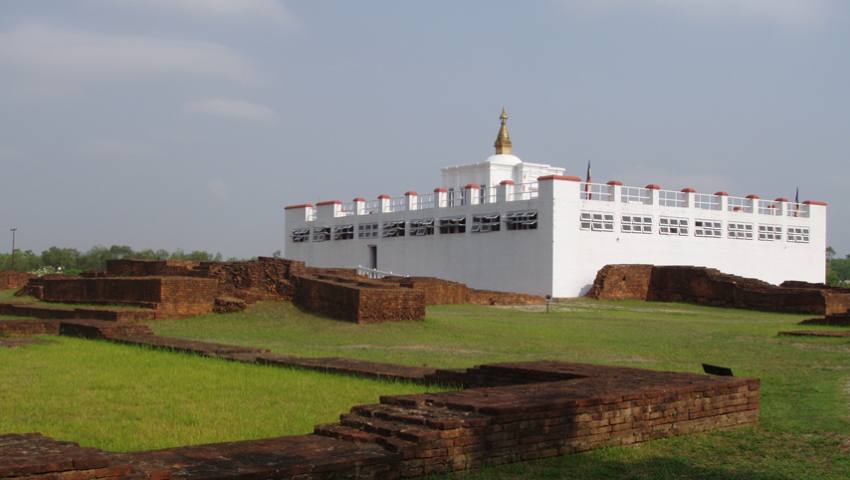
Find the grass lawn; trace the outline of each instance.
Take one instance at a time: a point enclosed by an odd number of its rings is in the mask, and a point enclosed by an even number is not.
[[[702,362],[732,367],[736,375],[760,377],[762,381],[762,410],[760,427],[660,440],[636,447],[612,448],[543,461],[500,467],[459,475],[471,479],[510,478],[573,479],[735,478],[761,480],[850,479],[850,340],[777,337],[777,331],[802,327],[795,324],[806,316],[722,309],[670,303],[602,302],[583,299],[559,303],[549,315],[536,308],[504,308],[473,306],[448,306],[430,307],[425,322],[360,325],[315,317],[284,303],[261,303],[241,313],[150,323],[158,334],[271,348],[277,352],[311,356],[342,356],[415,365],[461,367],[496,361],[549,359],[630,366],[654,369],[698,372]]]
[[[0,433],[40,432],[53,437],[113,451],[129,451],[223,441],[262,438],[311,432],[316,424],[335,421],[354,404],[377,403],[379,395],[411,393],[426,390],[420,385],[377,381],[298,370],[241,364],[189,355],[66,337],[44,337],[46,343],[17,348],[0,348]]]

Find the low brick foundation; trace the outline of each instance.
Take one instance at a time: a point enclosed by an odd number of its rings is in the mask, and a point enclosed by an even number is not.
[[[784,336],[790,336],[813,337],[841,337],[843,338],[850,337],[850,331],[837,331],[815,330],[801,330],[797,331],[780,331],[777,335]]]
[[[425,318],[424,294],[414,289],[396,286],[381,282],[368,280],[361,277],[348,277],[299,275],[294,278],[294,303],[315,313],[358,323],[370,323],[405,320],[420,320]]]
[[[480,387],[453,392],[382,397],[379,404],[356,406],[337,423],[317,426],[314,434],[194,446],[125,454],[101,452],[31,434],[0,436],[0,478],[28,478],[32,475],[52,475],[44,478],[113,478],[202,479],[219,478],[314,479],[397,479],[466,470],[488,464],[516,462],[568,454],[608,446],[627,445],[670,436],[758,423],[759,381],[755,379],[723,377],[555,362],[531,362],[527,363],[486,365],[467,370],[430,373],[432,379],[446,373]]]
[[[59,335],[59,323],[55,321],[21,320],[0,320],[0,337],[24,336],[43,335]]]
[[[152,310],[135,310],[88,308],[66,308],[48,305],[28,304],[18,304],[0,303],[0,315],[18,316],[45,319],[89,319],[115,321],[142,321],[156,319],[156,313]]]
[[[189,277],[107,277],[81,278],[41,278],[42,300],[50,302],[108,304],[128,305],[155,309],[157,318],[185,317],[211,312],[218,286],[217,281],[212,279]]]
[[[822,325],[833,326],[850,327],[850,312],[844,312],[846,313],[827,315],[822,318],[814,318],[801,321],[800,324],[807,325]]]
[[[15,289],[19,289],[26,285],[29,280],[35,276],[26,272],[8,271],[0,271],[0,290]]]
[[[465,284],[432,277],[387,277],[378,281],[385,283],[413,289],[423,293],[426,305],[459,304],[500,305],[516,305],[539,304],[545,303],[545,297],[542,296],[520,293],[492,291],[471,289]]]
[[[812,287],[787,287],[777,286],[753,279],[724,274],[715,269],[687,266],[617,265],[607,265],[599,271],[588,296],[600,299],[635,299],[640,300],[685,302],[722,307],[798,313],[827,314],[846,312],[850,304],[850,291],[843,289],[822,288],[816,285]]]
[[[200,262],[171,260],[146,260],[124,259],[106,260],[106,268],[103,276],[110,277],[133,277],[156,276],[187,276],[191,275],[192,271],[200,265]]]

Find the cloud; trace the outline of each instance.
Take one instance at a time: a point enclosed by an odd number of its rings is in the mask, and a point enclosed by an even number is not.
[[[225,199],[227,195],[227,186],[223,180],[216,178],[208,181],[206,187],[207,194],[214,200],[220,201]]]
[[[185,112],[204,114],[219,117],[240,120],[263,121],[271,121],[276,119],[277,115],[274,110],[264,105],[252,102],[229,99],[218,97],[213,97],[194,101],[186,102],[183,108]]]
[[[135,77],[141,75],[185,75],[225,79],[240,83],[255,83],[258,79],[258,74],[254,66],[233,50],[219,44],[208,42],[164,39],[159,37],[88,32],[40,25],[22,25],[0,33],[0,71],[13,68],[36,74],[39,81],[96,81],[118,77]]]
[[[270,21],[281,24],[294,24],[295,16],[277,0],[101,0],[116,5],[126,5],[138,8],[153,9],[168,12],[172,12],[192,17],[208,18],[247,19]]]
[[[571,0],[566,4],[584,10],[598,10],[605,11],[612,10],[649,8],[662,11],[672,11],[698,17],[734,17],[765,21],[795,26],[818,24],[824,21],[828,15],[830,0]]]

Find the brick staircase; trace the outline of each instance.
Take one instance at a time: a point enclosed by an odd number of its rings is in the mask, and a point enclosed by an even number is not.
[[[473,412],[422,404],[415,406],[393,403],[393,398],[384,398],[381,404],[356,406],[347,414],[342,415],[340,423],[316,426],[315,433],[345,441],[378,445],[400,456],[403,462],[400,473],[402,477],[413,477],[435,473],[443,473],[477,467],[481,464],[483,452],[490,444],[483,438],[484,429],[490,425],[491,417]]]

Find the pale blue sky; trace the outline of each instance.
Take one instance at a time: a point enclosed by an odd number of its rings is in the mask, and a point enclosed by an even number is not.
[[[593,161],[594,180],[618,179],[631,185],[658,183],[667,188],[791,197],[799,184],[802,198],[829,201],[830,243],[842,254],[850,253],[850,208],[846,199],[850,167],[850,2],[835,0],[606,0],[381,2],[240,0],[3,0],[0,5],[0,232],[17,225],[19,247],[38,251],[54,244],[86,249],[96,244],[128,244],[136,248],[205,249],[231,256],[267,255],[284,246],[283,205],[430,189],[438,186],[440,166],[481,161],[491,152],[501,106],[508,106],[514,151],[525,160],[564,166],[570,174],[583,175],[588,159]],[[9,251],[4,233],[0,250]]]

